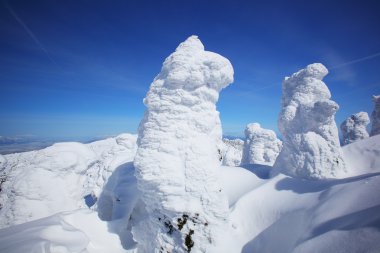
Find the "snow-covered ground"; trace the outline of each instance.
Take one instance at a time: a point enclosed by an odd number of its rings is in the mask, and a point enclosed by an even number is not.
[[[2,226],[10,226],[0,230],[0,252],[14,253],[27,252],[85,252],[92,253],[121,252],[135,252],[136,246],[130,234],[131,227],[145,216],[144,207],[137,192],[133,166],[130,162],[135,152],[135,136],[117,137],[88,144],[68,143],[57,144],[43,150],[11,155],[0,156],[0,165],[6,182],[2,182],[0,220]],[[347,178],[338,179],[324,179],[316,181],[294,178],[280,174],[273,178],[269,178],[270,165],[247,165],[243,168],[223,166],[220,172],[220,181],[229,199],[230,213],[230,225],[224,236],[225,245],[219,245],[219,252],[231,253],[238,252],[248,253],[255,252],[353,252],[379,252],[380,246],[380,165],[380,134],[348,145],[343,148],[343,155],[348,168]],[[83,198],[92,192],[99,197],[98,203],[89,208]]]
[[[74,210],[91,206],[93,201],[99,197],[105,183],[115,169],[121,165],[133,160],[136,150],[137,135],[123,134],[116,137],[85,144],[72,142],[58,143],[42,150],[12,154],[2,156],[3,162],[0,162],[0,171],[2,179],[0,197],[0,227],[4,227],[22,223],[51,215],[58,212]]]

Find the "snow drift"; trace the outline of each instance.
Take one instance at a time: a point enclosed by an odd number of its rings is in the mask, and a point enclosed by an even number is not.
[[[342,152],[340,146],[337,127],[334,118],[335,113],[339,107],[334,101],[330,100],[331,95],[329,89],[322,80],[325,75],[329,72],[322,64],[316,63],[310,65],[294,74],[290,77],[286,77],[282,86],[282,108],[279,117],[278,123],[279,129],[283,136],[283,147],[274,165],[273,175],[280,172],[291,176],[311,179],[332,178],[340,176],[345,170],[345,164],[342,158]]]
[[[245,137],[246,137],[244,145],[242,164],[254,164],[273,165],[277,157],[280,152],[282,146],[282,142],[278,139],[274,131],[267,129],[261,128],[260,123],[251,123],[246,126],[245,133]]]
[[[338,179],[323,179],[316,181],[304,180],[283,175],[270,178],[262,172],[260,165],[251,166],[246,169],[239,167],[222,167],[219,174],[221,186],[226,191],[231,212],[229,225],[224,232],[227,236],[224,244],[217,245],[217,252],[225,253],[280,252],[286,253],[303,252],[347,253],[368,252],[376,252],[380,247],[379,233],[380,211],[380,198],[378,193],[380,189],[380,134],[345,146],[343,153],[351,172],[348,178]],[[53,215],[46,218],[6,228],[0,230],[0,252],[15,253],[24,252],[45,253],[49,252],[88,253],[119,252],[131,253],[136,252],[136,244],[131,240],[123,240],[123,236],[118,237],[119,227],[124,226],[128,220],[115,216],[107,223],[100,220],[94,211],[80,209]],[[136,201],[136,186],[132,166],[127,169],[116,170],[111,177],[108,181],[115,193],[120,199],[121,206],[113,206],[120,211],[133,209],[130,222],[135,223],[145,214]],[[46,161],[52,158],[46,157]]]
[[[342,132],[343,140],[343,144],[345,145],[369,137],[369,135],[366,128],[370,121],[368,114],[365,112],[360,112],[352,115],[344,121],[342,123],[340,127]]]
[[[139,127],[138,150],[134,161],[141,197],[146,206],[149,217],[138,225],[133,228],[134,239],[138,242],[138,251],[150,253],[160,249],[164,252],[210,252],[210,246],[215,245],[218,236],[227,223],[228,213],[228,205],[224,190],[219,183],[218,176],[220,170],[222,130],[218,112],[215,105],[219,96],[219,92],[233,81],[233,68],[229,61],[220,55],[204,50],[204,46],[196,36],[191,36],[177,47],[176,51],[166,59],[160,72],[154,80],[144,101],[147,108],[144,118]]]
[[[118,253],[123,253],[127,252],[121,245],[117,235],[109,232],[107,223],[99,220],[96,212],[88,210],[80,209],[75,211],[61,213],[34,221],[15,226],[0,230],[0,252],[13,253],[25,253],[29,252],[36,253],[75,253],[79,252],[84,253],[103,253],[107,252]]]

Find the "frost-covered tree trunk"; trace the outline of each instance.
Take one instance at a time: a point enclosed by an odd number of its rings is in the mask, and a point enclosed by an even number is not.
[[[343,143],[344,145],[349,144],[362,139],[370,137],[369,136],[366,127],[369,123],[370,122],[369,118],[368,113],[364,112],[360,112],[352,115],[344,121],[342,123],[340,126],[342,133],[343,139]]]
[[[334,101],[330,100],[331,96],[329,89],[321,79],[329,72],[322,64],[316,63],[310,65],[294,74],[290,77],[286,77],[282,86],[282,108],[279,117],[278,125],[283,137],[283,147],[274,165],[272,176],[280,172],[292,176],[311,179],[328,178],[336,177],[345,172],[345,164],[342,157],[337,127],[335,121],[334,116],[339,107]]]
[[[370,136],[372,136],[380,134],[380,95],[376,95],[378,96],[373,96],[372,101],[373,99],[374,105],[374,109],[371,116],[372,120],[372,126]]]
[[[196,36],[191,36],[176,49],[164,62],[161,71],[154,80],[144,101],[147,108],[144,118],[139,127],[138,150],[134,162],[139,189],[142,195],[142,199],[146,206],[148,217],[133,228],[133,235],[138,244],[138,252],[150,253],[155,252],[209,252],[226,225],[229,211],[227,198],[218,180],[220,164],[220,147],[222,134],[219,114],[216,110],[216,103],[218,99],[220,90],[229,85],[233,80],[233,67],[227,59],[217,54],[203,50],[204,46]]]
[[[243,157],[242,164],[254,164],[273,165],[277,157],[280,152],[282,146],[282,142],[278,139],[274,131],[267,129],[261,128],[260,123],[251,123],[246,126],[245,133],[245,138],[243,153]]]

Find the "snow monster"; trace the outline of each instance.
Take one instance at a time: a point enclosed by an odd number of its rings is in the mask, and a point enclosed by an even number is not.
[[[243,152],[243,164],[259,164],[272,166],[274,163],[280,151],[282,146],[282,142],[278,139],[274,131],[267,129],[262,128],[259,123],[251,123],[246,126],[245,131],[245,140]]]
[[[343,140],[343,144],[346,145],[369,137],[369,135],[366,128],[370,121],[368,114],[369,113],[363,112],[358,112],[360,113],[353,114],[344,121],[342,123],[340,126],[342,134]]]
[[[322,81],[323,77],[327,75],[328,71],[321,63],[314,63],[295,73],[290,77],[286,77],[282,85],[282,108],[279,117],[278,123],[279,129],[283,136],[283,147],[274,165],[272,176],[280,172],[290,176],[308,179],[335,178],[345,173],[345,165],[343,158],[339,140],[338,131],[335,121],[334,116],[339,107],[337,103],[331,100],[331,94],[326,84]]]
[[[133,236],[138,244],[138,253],[167,252],[213,252],[213,246],[217,244],[218,237],[227,225],[229,211],[227,198],[218,180],[220,165],[220,149],[222,138],[221,124],[216,105],[220,91],[233,82],[233,67],[227,59],[215,53],[204,50],[204,46],[196,36],[191,36],[176,49],[164,62],[161,70],[152,83],[144,101],[147,109],[139,127],[138,138],[138,148],[134,163],[138,185],[147,214],[132,230]]]

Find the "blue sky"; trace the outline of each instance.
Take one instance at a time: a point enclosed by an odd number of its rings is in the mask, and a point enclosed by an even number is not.
[[[71,138],[104,136],[127,132],[136,133],[136,129],[145,109],[142,101],[155,75],[159,73],[163,61],[175,49],[177,45],[191,35],[198,35],[207,50],[219,53],[230,60],[235,70],[235,82],[222,92],[218,104],[225,135],[242,135],[246,124],[252,122],[259,122],[263,126],[277,131],[277,117],[280,109],[281,85],[283,78],[313,62],[321,62],[331,70],[325,81],[332,93],[333,99],[342,107],[337,114],[338,125],[351,114],[361,111],[372,112],[371,95],[380,93],[380,2],[376,1],[167,1],[81,1],[17,1],[0,1],[0,136],[30,135],[41,137],[60,137]]]

